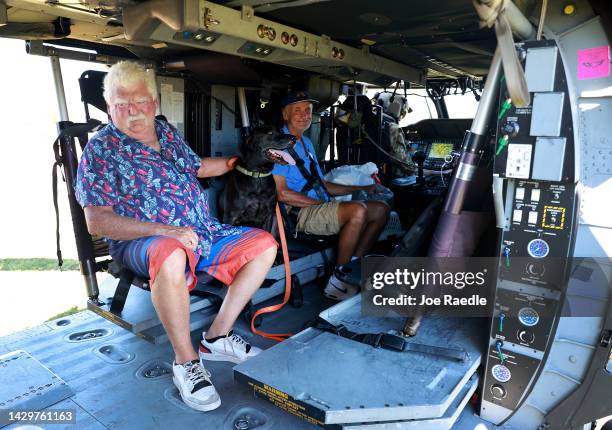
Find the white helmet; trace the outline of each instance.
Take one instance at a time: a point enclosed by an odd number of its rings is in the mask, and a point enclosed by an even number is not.
[[[384,112],[399,121],[403,116],[405,116],[408,110],[408,106],[406,98],[396,93],[387,92],[376,93],[375,99],[380,106],[382,106]]]

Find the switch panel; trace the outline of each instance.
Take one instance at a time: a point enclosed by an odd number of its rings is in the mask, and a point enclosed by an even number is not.
[[[538,360],[518,353],[507,350],[502,350],[503,362],[499,353],[493,345],[489,350],[487,371],[485,383],[487,387],[483,392],[483,398],[492,403],[499,405],[508,409],[513,409],[519,402],[523,393],[523,387],[525,387],[538,364]]]
[[[506,170],[506,177],[513,178],[528,179],[530,174],[532,146],[528,144],[508,144],[508,156]]]
[[[542,375],[563,307],[562,302],[571,274],[569,257],[573,255],[577,205],[575,133],[570,94],[562,56],[555,40],[541,40],[516,44],[524,69],[532,103],[526,106],[508,106],[509,93],[506,85],[500,86],[493,169],[494,175],[503,179],[506,193],[504,212],[505,223],[501,235],[495,295],[495,308],[490,327],[489,347],[481,391],[480,417],[497,425],[504,423],[516,412],[522,416],[532,413],[523,405],[543,406],[540,396],[549,389],[542,386]]]

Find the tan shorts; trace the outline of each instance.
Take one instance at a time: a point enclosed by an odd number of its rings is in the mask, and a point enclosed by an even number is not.
[[[317,235],[334,235],[340,232],[340,226],[338,218],[339,201],[333,201],[322,204],[303,208],[298,213],[296,230]]]

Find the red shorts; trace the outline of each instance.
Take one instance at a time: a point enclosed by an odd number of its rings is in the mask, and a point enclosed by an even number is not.
[[[232,283],[237,272],[250,261],[269,248],[278,245],[272,235],[262,230],[249,227],[237,227],[241,230],[239,234],[213,237],[209,256],[196,259],[196,254],[176,239],[165,236],[150,236],[128,241],[121,241],[114,246],[111,254],[114,259],[130,269],[138,276],[151,279],[149,284],[153,284],[160,267],[168,256],[177,249],[184,249],[188,259],[185,271],[189,284],[189,289],[194,289],[197,283],[196,272],[205,272],[228,286]]]

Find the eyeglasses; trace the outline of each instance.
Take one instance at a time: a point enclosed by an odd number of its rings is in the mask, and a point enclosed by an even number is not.
[[[153,100],[150,98],[146,98],[144,99],[137,99],[133,101],[129,102],[119,102],[111,104],[117,109],[122,112],[125,112],[129,110],[130,106],[132,106],[136,109],[140,111],[146,109]]]

